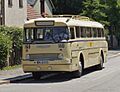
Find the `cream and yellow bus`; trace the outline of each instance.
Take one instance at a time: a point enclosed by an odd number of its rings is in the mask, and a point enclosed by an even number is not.
[[[35,79],[39,79],[41,76],[43,72],[71,72],[76,76],[80,77],[84,69],[93,66],[97,66],[98,70],[103,68],[103,62],[104,64],[107,60],[107,55],[108,47],[104,34],[104,29],[103,25],[97,22],[93,21],[86,17],[79,16],[75,15],[77,16],[57,16],[42,18],[35,19],[27,21],[24,25],[24,38],[23,49],[22,64],[24,72],[32,72],[32,74]]]

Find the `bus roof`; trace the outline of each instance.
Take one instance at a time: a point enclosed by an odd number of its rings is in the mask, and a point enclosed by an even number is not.
[[[76,19],[69,18],[65,17],[67,18],[63,17],[57,17],[59,18],[54,17],[56,18],[40,18],[34,19],[27,21],[26,21],[25,25],[28,24],[29,25],[30,24],[34,24],[36,20],[37,21],[54,21],[56,23],[62,23],[66,25],[67,26],[75,26],[88,27],[93,27],[100,28],[104,28],[102,24],[98,22],[88,20]]]

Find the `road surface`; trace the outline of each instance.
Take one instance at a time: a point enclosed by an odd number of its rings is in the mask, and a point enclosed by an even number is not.
[[[49,78],[37,81],[36,82],[33,78],[25,80],[19,81],[17,81],[13,83],[8,84],[0,85],[0,92],[120,92],[120,56],[116,56],[118,57],[113,57],[108,59],[108,62],[104,64],[104,67],[106,67],[102,70],[96,70],[95,72],[93,68],[91,68],[86,70],[84,75],[80,78],[71,78],[67,75],[69,74],[59,74],[55,76],[49,77]]]

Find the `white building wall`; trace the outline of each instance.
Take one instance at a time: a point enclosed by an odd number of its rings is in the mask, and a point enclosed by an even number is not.
[[[12,5],[13,3],[12,7],[8,7],[8,0],[5,0],[5,25],[9,26],[13,26],[22,27],[27,18],[27,0],[23,0],[23,8],[19,8],[19,0],[13,0]]]

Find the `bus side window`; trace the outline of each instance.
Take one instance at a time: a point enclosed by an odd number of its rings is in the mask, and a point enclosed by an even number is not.
[[[75,39],[75,37],[74,28],[70,28],[70,37],[71,39]]]
[[[102,28],[101,31],[102,37],[104,37],[104,30]]]
[[[79,38],[81,38],[81,27],[79,27]]]
[[[82,27],[81,28],[81,35],[82,39],[84,37],[86,37],[86,29]]]
[[[76,37],[79,38],[80,38],[80,28],[79,27],[75,27],[76,31]]]
[[[90,37],[93,37],[93,30],[94,29],[90,28]]]
[[[101,37],[101,29],[99,28],[97,28],[98,32],[98,37]]]
[[[86,27],[86,36],[88,37],[92,37],[91,30],[92,29],[88,27],[87,29]]]
[[[97,29],[96,28],[92,28],[93,30],[93,37],[97,37]]]

